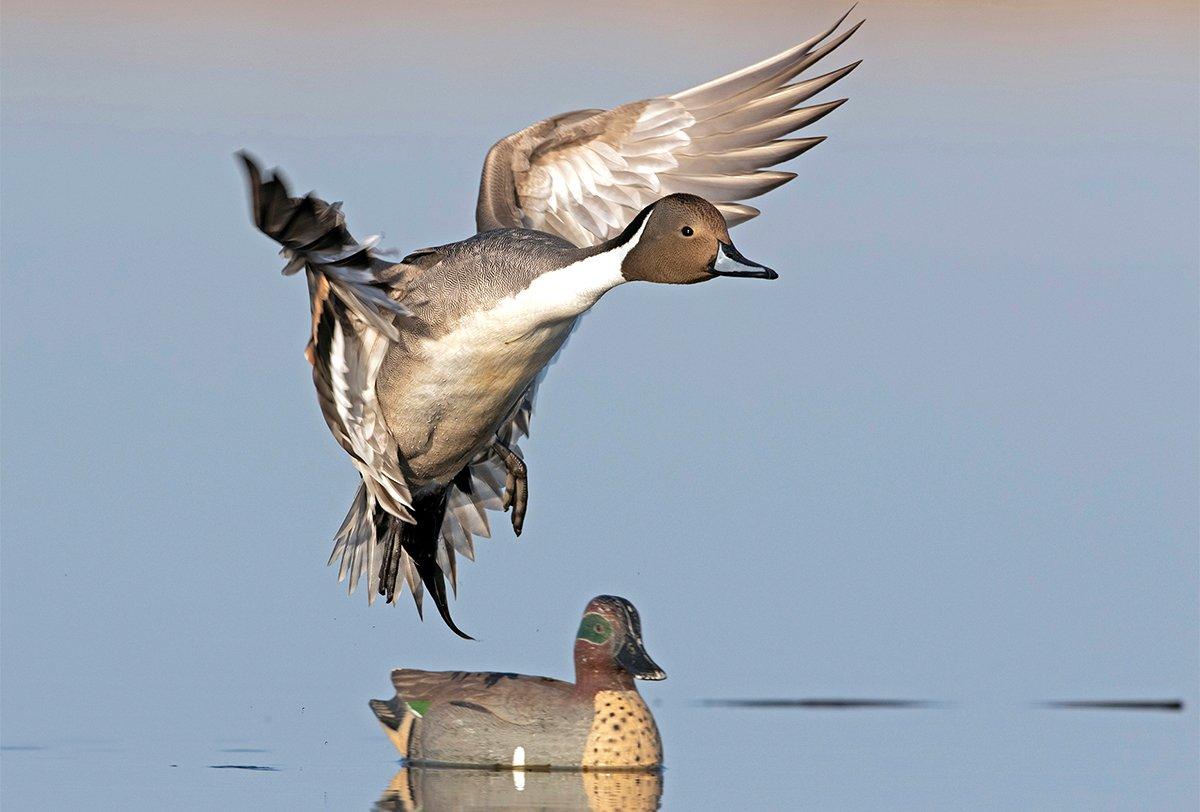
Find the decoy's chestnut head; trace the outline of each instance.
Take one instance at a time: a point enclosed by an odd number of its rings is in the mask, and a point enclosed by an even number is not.
[[[593,598],[587,605],[576,636],[575,655],[577,682],[583,682],[587,677],[612,676],[623,682],[631,682],[630,678],[650,680],[665,680],[666,674],[647,654],[642,638],[640,619],[637,611],[628,600],[616,596],[603,595]]]

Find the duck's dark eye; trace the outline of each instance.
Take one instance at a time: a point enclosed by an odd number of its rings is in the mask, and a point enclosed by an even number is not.
[[[684,226],[681,230],[681,234],[685,237],[691,237],[694,233],[693,229],[689,226]]]

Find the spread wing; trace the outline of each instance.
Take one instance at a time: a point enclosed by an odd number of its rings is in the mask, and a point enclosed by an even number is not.
[[[844,99],[797,108],[857,67],[857,62],[812,78],[789,83],[848,39],[862,22],[829,40],[850,12],[824,32],[767,60],[682,92],[625,104],[609,110],[582,110],[547,119],[497,142],[485,160],[476,215],[479,231],[505,227],[526,227],[554,233],[584,247],[616,236],[639,210],[665,195],[682,192],[702,196],[717,205],[731,226],[755,217],[760,211],[741,202],[769,191],[796,177],[794,173],[767,169],[795,157],[824,140],[820,137],[782,138],[813,123],[842,104]]]

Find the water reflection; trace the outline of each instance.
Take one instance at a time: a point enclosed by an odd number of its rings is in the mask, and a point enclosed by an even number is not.
[[[397,772],[375,806],[378,812],[425,809],[488,809],[505,808],[639,812],[659,809],[662,792],[663,773],[626,771],[602,772],[505,770],[407,766]]]

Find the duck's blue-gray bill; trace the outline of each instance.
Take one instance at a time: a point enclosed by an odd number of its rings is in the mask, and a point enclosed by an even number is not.
[[[743,256],[733,245],[720,242],[717,253],[710,268],[711,274],[723,276],[774,279],[778,278],[778,274],[773,270],[752,261]]]

